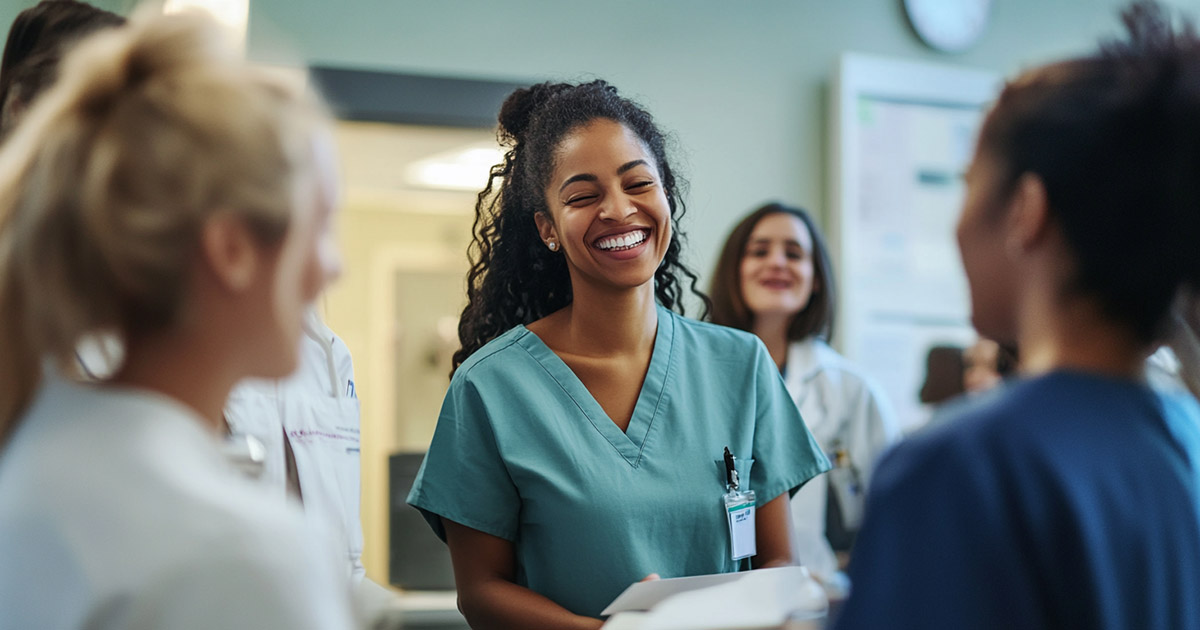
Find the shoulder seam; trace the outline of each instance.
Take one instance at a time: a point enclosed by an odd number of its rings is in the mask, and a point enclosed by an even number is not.
[[[515,344],[516,344],[520,337],[515,337],[508,340],[494,348],[488,349],[486,353],[482,355],[484,348],[482,348],[470,357],[469,356],[468,361],[475,360],[465,370],[461,369],[455,373],[456,380],[461,372],[463,379],[467,378],[472,370],[484,362]]]
[[[695,319],[683,316],[673,311],[667,310],[674,316],[680,320],[686,325],[693,326],[717,333],[729,335],[732,338],[739,338],[743,340],[758,340],[757,336],[750,332],[710,322]]]

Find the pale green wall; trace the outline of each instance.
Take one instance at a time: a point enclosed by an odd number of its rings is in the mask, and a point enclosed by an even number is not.
[[[571,0],[451,0],[429,1],[373,0],[252,0],[250,52],[261,60],[281,60],[284,40],[306,61],[423,73],[516,79],[603,77],[644,103],[678,139],[683,170],[690,181],[690,258],[706,278],[724,235],[741,213],[765,199],[780,198],[826,213],[826,105],[828,80],[838,54],[847,50],[971,66],[1008,73],[1049,58],[1088,49],[1099,34],[1116,32],[1115,10],[1124,0],[995,0],[991,28],[972,51],[958,56],[938,54],[924,47],[909,28],[899,0],[621,0],[582,2]],[[1174,0],[1176,4],[1200,14],[1200,0]]]
[[[848,50],[913,59],[952,63],[1009,73],[1053,57],[1088,49],[1099,35],[1116,32],[1115,11],[1125,0],[995,0],[991,28],[972,51],[958,56],[938,54],[924,47],[910,30],[899,0],[618,0],[585,2],[562,0],[251,0],[250,55],[262,61],[301,61],[344,66],[486,78],[523,79],[604,77],[644,103],[678,139],[680,166],[690,182],[690,258],[706,277],[722,238],[737,216],[759,202],[774,197],[807,206],[826,215],[826,99],[830,72],[839,53]],[[0,24],[6,24],[34,0],[0,0]],[[131,0],[95,0],[98,6],[124,12],[135,3]],[[1171,0],[1173,4],[1200,15],[1200,0]]]

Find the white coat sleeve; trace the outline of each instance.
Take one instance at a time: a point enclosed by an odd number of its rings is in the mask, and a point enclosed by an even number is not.
[[[846,447],[851,460],[858,469],[864,495],[869,487],[875,466],[886,449],[900,440],[901,433],[895,412],[882,389],[866,378],[848,379],[844,382],[856,391],[847,392],[847,413],[848,417]]]

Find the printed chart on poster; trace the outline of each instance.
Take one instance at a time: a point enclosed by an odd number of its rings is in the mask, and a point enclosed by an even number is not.
[[[916,396],[925,376],[925,357],[930,346],[940,343],[967,344],[975,337],[969,321],[969,296],[953,233],[965,191],[963,178],[986,107],[999,91],[999,77],[993,73],[956,67],[849,54],[840,59],[832,93],[835,137],[832,146],[832,183],[831,242],[840,278],[841,292],[836,341],[846,356],[860,365],[885,389],[906,431],[924,422],[928,413]]]

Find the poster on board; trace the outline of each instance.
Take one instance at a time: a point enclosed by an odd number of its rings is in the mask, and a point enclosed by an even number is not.
[[[975,335],[970,325],[967,287],[954,238],[954,228],[965,192],[963,178],[986,107],[999,91],[1000,77],[990,72],[847,53],[840,59],[832,92],[835,136],[832,146],[832,199],[831,243],[840,277],[841,297],[835,344],[883,387],[907,432],[919,427],[930,412],[919,404],[917,394],[924,379],[927,349],[938,343],[970,344]]]

